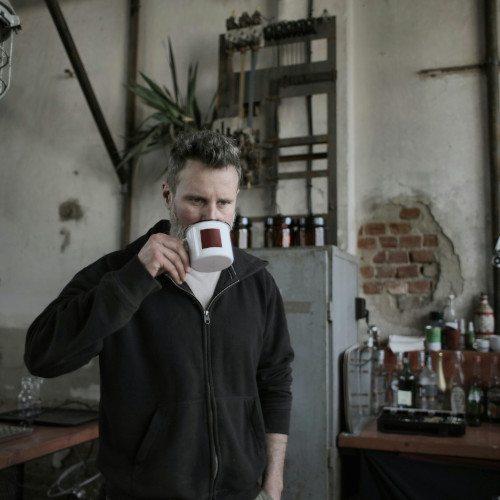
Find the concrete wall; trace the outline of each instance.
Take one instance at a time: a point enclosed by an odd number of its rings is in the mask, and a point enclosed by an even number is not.
[[[460,314],[469,315],[477,293],[490,290],[488,194],[484,75],[478,71],[431,78],[419,77],[419,70],[483,62],[481,3],[467,0],[354,0],[314,1],[314,15],[320,15],[324,8],[337,17],[337,111],[339,218],[338,246],[364,258],[357,246],[358,230],[378,217],[391,204],[426,206],[459,260],[460,290],[442,281],[429,306],[441,309],[446,292],[455,291]],[[0,102],[1,231],[0,310],[0,400],[15,397],[20,376],[26,372],[22,362],[24,335],[30,323],[79,268],[119,246],[121,198],[119,184],[79,86],[44,2],[12,1],[24,29],[15,37],[12,88]],[[238,16],[259,6],[265,18],[276,20],[303,18],[308,10],[306,1],[143,0],[140,15],[139,69],[156,80],[171,84],[165,44],[171,36],[182,86],[189,62],[199,61],[199,95],[202,108],[207,105],[217,85],[218,35],[225,31],[225,18],[233,11]],[[128,2],[121,0],[59,0],[65,16],[117,146],[123,147]],[[132,234],[135,238],[158,219],[167,215],[159,192],[165,154],[158,153],[145,159],[137,176],[134,199]],[[380,326],[383,336],[393,333],[419,334],[427,309],[399,316],[391,297],[366,294],[372,321]],[[98,400],[98,369],[95,363],[75,374],[45,382],[46,399],[80,398]],[[304,207],[305,190],[303,182],[278,186],[278,204],[282,213],[295,213]],[[240,210],[249,217],[268,214],[267,198],[262,189],[241,192]],[[285,103],[280,111],[282,131],[291,136],[302,126],[302,112]],[[77,220],[60,220],[59,206],[70,199],[81,207],[82,217]],[[319,212],[324,207],[323,184],[314,185],[314,202]],[[315,105],[315,127],[321,131],[325,118],[321,100]],[[148,111],[139,107],[138,120]],[[322,58],[320,47],[312,57]],[[260,232],[254,239],[261,245]]]

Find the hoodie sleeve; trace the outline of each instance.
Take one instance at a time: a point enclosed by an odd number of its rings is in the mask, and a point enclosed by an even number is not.
[[[63,290],[59,296],[39,316],[28,329],[25,347],[24,360],[29,371],[33,374],[47,378],[61,375],[77,369],[89,362],[101,350],[104,338],[113,333],[129,322],[146,296],[162,287],[147,271],[135,255],[116,270],[110,264],[112,257],[107,256],[79,272]]]
[[[268,291],[266,331],[264,337],[264,342],[257,375],[257,381],[265,425],[267,433],[288,434],[289,430],[292,398],[291,390],[292,376],[291,364],[294,358],[294,353],[291,346],[288,327],[281,295],[274,280],[268,272],[264,271],[268,282],[266,286]]]

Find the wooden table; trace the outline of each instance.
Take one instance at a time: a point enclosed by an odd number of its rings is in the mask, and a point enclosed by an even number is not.
[[[55,452],[70,447],[98,438],[98,422],[95,421],[72,427],[33,426],[34,430],[32,434],[10,440],[0,444],[0,469],[4,469],[11,466],[20,464]]]
[[[340,434],[338,438],[338,447],[343,448],[351,448],[368,450],[389,451],[402,453],[432,455],[493,460],[500,461],[500,424],[483,423],[480,427],[467,427],[465,435],[460,437],[444,437],[382,433],[377,431],[377,422],[373,421],[367,425],[359,435]]]
[[[377,421],[371,421],[358,436],[343,433],[338,436],[338,445],[341,457],[342,471],[343,498],[370,499],[390,498],[395,489],[413,498],[426,497],[419,488],[427,489],[429,484],[439,485],[446,484],[446,498],[474,498],[463,493],[468,487],[478,491],[482,488],[488,493],[483,498],[491,498],[500,494],[500,424],[483,423],[480,427],[466,427],[465,435],[458,437],[446,437],[387,433],[377,432]],[[435,498],[443,498],[442,492],[436,492]],[[479,479],[478,472],[486,474]]]

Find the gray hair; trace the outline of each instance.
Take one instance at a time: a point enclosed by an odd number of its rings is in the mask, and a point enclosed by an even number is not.
[[[171,149],[169,161],[166,171],[166,181],[173,193],[175,194],[178,181],[178,174],[182,170],[189,159],[195,159],[200,161],[210,168],[216,169],[231,166],[235,168],[241,182],[242,174],[238,148],[232,139],[218,132],[210,130],[203,130],[201,131],[195,131],[183,132],[179,134]]]

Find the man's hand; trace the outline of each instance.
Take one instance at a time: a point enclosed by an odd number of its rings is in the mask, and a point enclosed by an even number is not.
[[[267,465],[264,475],[263,488],[267,494],[271,496],[275,500],[280,500],[283,487],[283,472],[288,436],[283,434],[276,434],[271,433],[266,434],[267,448]]]
[[[153,278],[164,272],[168,273],[176,283],[181,284],[186,280],[186,273],[190,272],[190,264],[189,257],[182,241],[176,237],[161,233],[156,233],[151,236],[138,254],[139,259]]]

